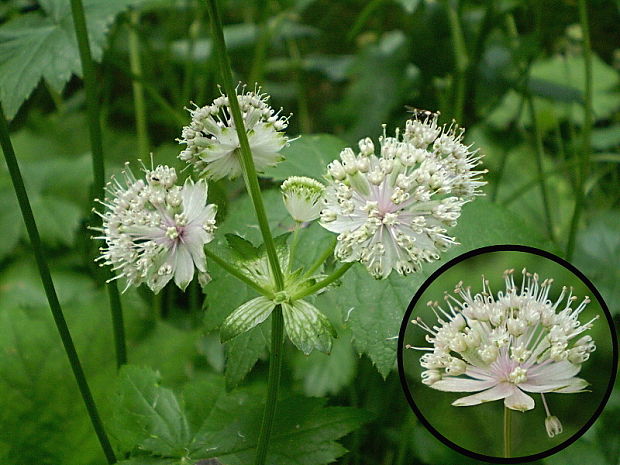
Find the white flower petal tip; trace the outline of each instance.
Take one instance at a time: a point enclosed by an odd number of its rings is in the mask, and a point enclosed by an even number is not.
[[[320,214],[322,206],[322,202],[325,191],[325,186],[321,183],[309,177],[292,176],[286,179],[281,186],[281,192],[286,209],[294,220],[301,223],[312,221],[318,218]]]
[[[178,142],[187,146],[179,155],[180,159],[193,166],[198,175],[211,179],[232,178],[238,177],[242,172],[240,157],[240,144],[233,120],[228,97],[222,94],[209,105],[189,109],[192,120],[189,125],[184,127]],[[236,93],[255,166],[259,172],[270,166],[274,166],[284,158],[278,152],[290,142],[283,131],[288,125],[289,116],[283,116],[268,105],[269,95],[260,92],[260,87],[246,93],[246,86],[237,86]]]
[[[149,170],[144,167],[145,179],[137,179],[128,168],[123,173],[123,182],[115,179],[107,186],[108,198],[102,203],[106,209],[99,215],[103,218],[102,234],[95,239],[105,240],[105,246],[101,248],[101,255],[97,260],[111,267],[116,275],[114,279],[123,278],[127,284],[125,289],[145,283],[156,294],[172,279],[183,291],[192,280],[196,269],[201,273],[206,274],[203,246],[212,240],[215,229],[216,206],[207,204],[207,189],[205,181],[195,183],[188,181],[182,186],[176,185],[177,177],[174,168],[161,165]]]
[[[545,420],[545,428],[550,439],[562,433],[563,429],[562,425],[559,419],[555,416],[547,416]]]
[[[424,352],[419,361],[424,370],[421,376],[423,383],[434,389],[449,392],[475,392],[453,402],[453,406],[470,406],[501,399],[508,409],[526,411],[535,408],[535,401],[528,393],[541,393],[547,416],[550,416],[543,393],[583,393],[589,382],[576,376],[595,348],[592,337],[582,334],[590,329],[595,318],[584,324],[578,318],[590,301],[587,297],[577,305],[577,299],[565,286],[556,301],[549,299],[552,280],[540,281],[538,275],[523,270],[522,283],[517,287],[511,269],[504,274],[506,290],[493,294],[487,280],[483,278],[482,293],[474,294],[460,282],[455,289],[456,296],[446,294],[444,307],[435,302],[428,302],[438,319],[438,324],[427,325],[420,317],[411,321],[428,333],[426,339],[432,347],[411,347]]]
[[[321,213],[321,226],[339,235],[334,255],[343,262],[360,261],[376,279],[386,278],[394,270],[402,275],[418,271],[423,263],[439,259],[441,253],[458,242],[447,231],[455,226],[463,205],[481,193],[480,188],[487,183],[481,179],[486,170],[476,170],[482,159],[481,154],[462,143],[464,131],[455,125],[437,126],[437,114],[419,112],[407,122],[404,133],[397,130],[394,137],[381,136],[378,156],[373,141],[369,138],[360,140],[357,154],[350,147],[340,152],[340,159],[328,164],[325,205]]]

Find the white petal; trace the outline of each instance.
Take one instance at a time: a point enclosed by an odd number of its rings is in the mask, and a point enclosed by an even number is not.
[[[544,384],[540,384],[529,382],[519,384],[519,388],[528,392],[540,393],[553,392],[568,393],[581,392],[590,384],[585,380],[581,378],[577,378],[573,377],[568,379],[556,381]]]
[[[452,403],[453,406],[469,406],[478,405],[485,402],[488,402],[505,398],[513,394],[516,389],[513,385],[506,383],[501,383],[491,388],[473,395],[460,398]]]
[[[195,183],[189,177],[185,183],[182,190],[182,197],[183,211],[190,221],[195,217],[199,215],[206,205],[208,188],[206,183],[203,179]]]
[[[511,396],[505,398],[504,403],[505,406],[513,410],[517,410],[522,411],[530,410],[534,408],[535,404],[534,400],[528,395],[519,389],[515,387],[514,392]]]
[[[537,384],[550,383],[557,380],[564,380],[575,376],[580,370],[582,366],[573,364],[567,361],[561,361],[559,362],[553,362],[546,365],[540,366],[535,365],[527,370],[528,382],[534,382]]]
[[[177,286],[183,290],[185,290],[188,285],[192,280],[194,272],[194,263],[191,255],[187,247],[182,245],[177,247],[175,254],[174,279]]]
[[[432,384],[431,387],[438,390],[448,392],[475,392],[487,389],[497,384],[497,380],[489,380],[485,381],[465,378],[453,377],[444,377],[444,378]]]

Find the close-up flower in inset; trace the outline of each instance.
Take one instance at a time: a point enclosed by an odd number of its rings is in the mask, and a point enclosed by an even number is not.
[[[541,394],[546,416],[545,426],[549,436],[553,437],[562,431],[561,421],[550,413],[544,394],[583,392],[589,384],[577,375],[596,347],[591,337],[583,334],[591,328],[596,317],[585,323],[579,322],[579,316],[590,301],[586,296],[577,306],[571,289],[564,287],[556,301],[548,299],[553,280],[547,278],[541,282],[537,274],[532,274],[524,270],[520,286],[515,284],[512,269],[504,273],[505,290],[494,295],[487,280],[483,278],[482,292],[472,295],[471,290],[459,283],[454,291],[460,299],[446,293],[444,306],[431,301],[429,305],[437,317],[437,325],[428,325],[419,317],[411,322],[424,329],[431,347],[408,347],[426,352],[419,360],[424,370],[421,375],[423,384],[440,391],[476,393],[454,400],[453,406],[471,406],[502,399],[506,408],[522,411],[534,409],[535,401],[529,394]]]
[[[309,177],[297,176],[291,176],[282,183],[281,188],[284,203],[287,210],[293,219],[298,222],[305,222],[312,221],[319,217],[321,209],[323,208],[322,200],[325,192],[325,186],[321,183]]]
[[[339,159],[330,163],[328,168],[325,206],[321,213],[321,226],[339,235],[335,252],[335,257],[344,262],[360,261],[375,278],[385,278],[394,270],[401,274],[408,274],[419,270],[423,263],[439,259],[440,253],[458,242],[447,231],[455,226],[463,205],[481,192],[483,170],[474,169],[480,164],[481,155],[462,143],[463,131],[455,125],[437,126],[438,113],[420,112],[407,122],[404,134],[397,129],[394,137],[388,137],[385,132],[379,140],[381,153],[375,155],[375,146],[370,137],[360,140],[357,154],[350,148],[343,149]]]
[[[180,159],[193,166],[198,176],[216,180],[226,177],[231,178],[238,177],[242,173],[240,149],[240,143],[232,115],[228,97],[222,94],[209,105],[188,109],[192,118],[191,123],[183,128],[181,137],[178,142],[187,146],[179,155]],[[283,159],[279,152],[289,142],[283,131],[288,125],[288,116],[283,116],[268,105],[269,95],[260,92],[260,88],[245,93],[245,86],[237,86],[237,96],[254,162],[257,172],[276,164]]]
[[[101,255],[98,259],[104,265],[110,265],[117,278],[125,278],[126,288],[144,283],[157,294],[172,278],[181,289],[185,289],[194,276],[194,267],[201,273],[206,273],[206,260],[203,247],[214,238],[216,205],[207,204],[207,183],[203,180],[194,183],[189,177],[182,186],[176,185],[177,176],[174,168],[160,165],[150,170],[144,168],[145,179],[137,179],[128,167],[123,172],[123,182],[113,178],[107,187],[109,197],[101,202],[105,207],[105,211],[99,214],[103,220],[102,228],[95,228],[102,233],[96,239],[104,240],[106,244],[101,250]]]

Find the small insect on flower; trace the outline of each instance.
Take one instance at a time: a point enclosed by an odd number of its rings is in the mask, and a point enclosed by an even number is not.
[[[294,220],[301,223],[312,221],[319,217],[321,210],[323,206],[322,201],[325,191],[325,186],[321,183],[309,177],[291,176],[282,183],[281,188],[284,203],[287,210]]]
[[[194,183],[189,177],[183,186],[176,185],[177,176],[174,168],[161,165],[149,170],[144,167],[145,179],[137,179],[128,167],[123,172],[123,182],[113,178],[106,189],[110,197],[100,203],[106,207],[103,213],[97,212],[103,219],[102,228],[92,228],[100,231],[101,235],[94,238],[106,241],[97,260],[104,265],[110,265],[118,278],[124,278],[127,284],[125,289],[145,283],[157,294],[172,278],[181,289],[185,289],[193,277],[195,267],[202,274],[206,273],[206,259],[203,249],[204,245],[212,240],[215,227],[216,205],[207,204],[207,183],[203,180]]]
[[[595,348],[595,343],[589,335],[581,335],[591,328],[597,317],[582,325],[578,318],[590,301],[587,297],[573,309],[576,298],[565,286],[555,303],[548,298],[552,283],[549,278],[539,283],[539,277],[524,270],[521,287],[514,285],[513,270],[507,270],[504,276],[506,290],[494,296],[484,276],[482,292],[472,296],[470,288],[463,288],[460,282],[454,290],[460,299],[446,293],[444,308],[436,302],[428,302],[438,319],[437,325],[429,326],[419,318],[411,322],[428,332],[426,339],[433,347],[407,347],[427,352],[420,359],[423,383],[434,389],[450,392],[473,392],[477,393],[453,401],[453,406],[471,406],[491,401],[503,399],[506,407],[513,410],[524,411],[534,409],[534,399],[526,393],[540,393],[546,413],[545,425],[548,435],[552,437],[562,432],[562,426],[558,418],[550,414],[544,393],[582,393],[589,384],[583,379],[576,376]]]
[[[238,177],[242,172],[239,138],[235,126],[228,97],[223,94],[210,105],[188,109],[192,118],[191,123],[183,128],[182,135],[178,142],[187,146],[179,155],[180,159],[193,166],[198,176],[216,180],[226,177],[231,178]],[[283,159],[279,152],[289,141],[283,131],[288,125],[289,116],[283,116],[268,105],[269,95],[260,92],[258,87],[253,91],[245,92],[246,86],[237,86],[236,93],[255,166],[258,172],[275,165]]]
[[[325,207],[321,213],[321,226],[339,234],[334,256],[345,262],[360,261],[375,278],[385,278],[394,270],[403,275],[418,271],[423,263],[438,259],[442,251],[457,243],[448,233],[449,228],[455,226],[463,205],[481,193],[479,188],[486,183],[480,178],[485,171],[474,169],[480,164],[481,156],[462,143],[463,131],[454,124],[447,126],[437,126],[438,113],[416,111],[412,119],[407,121],[404,134],[397,129],[394,137],[388,137],[384,131],[380,140],[380,155],[375,155],[375,146],[370,137],[360,140],[357,154],[349,147],[340,152],[340,160],[335,160],[328,165]]]

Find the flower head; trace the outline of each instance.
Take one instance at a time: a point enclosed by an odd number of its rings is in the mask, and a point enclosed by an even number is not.
[[[360,140],[358,153],[347,147],[340,153],[340,159],[330,163],[328,167],[325,207],[321,213],[321,225],[331,231],[339,234],[335,253],[337,258],[345,262],[360,261],[375,278],[385,278],[394,270],[403,275],[419,270],[422,263],[438,259],[441,252],[457,242],[448,233],[448,229],[455,225],[464,204],[474,196],[480,194],[479,188],[486,183],[480,177],[485,172],[473,169],[480,163],[481,157],[461,142],[464,131],[454,125],[437,127],[438,114],[420,113],[407,122],[403,135],[398,129],[394,137],[383,135],[380,139],[380,155],[376,156],[374,143],[368,138]]]
[[[319,217],[322,206],[322,200],[325,190],[325,186],[312,178],[295,176],[291,176],[282,183],[281,188],[284,203],[287,210],[294,220],[298,222],[306,222],[311,221]]]
[[[239,176],[242,172],[240,156],[240,144],[231,111],[228,97],[222,94],[209,105],[189,109],[192,120],[189,126],[184,126],[179,143],[188,145],[180,154],[179,158],[192,165],[198,174],[214,180],[226,177],[231,178]],[[288,139],[282,131],[288,126],[288,117],[282,116],[268,105],[269,95],[260,93],[260,88],[244,93],[245,85],[237,96],[256,169],[260,171],[279,162],[282,158],[278,152],[288,143]]]
[[[461,299],[446,294],[446,307],[441,307],[435,302],[429,302],[438,318],[438,324],[430,327],[419,318],[411,321],[428,332],[426,339],[433,347],[413,348],[427,352],[419,360],[424,369],[421,382],[436,390],[452,392],[476,392],[451,403],[456,406],[471,406],[503,398],[505,406],[513,410],[526,411],[534,408],[535,402],[527,393],[574,393],[583,391],[589,383],[576,376],[595,348],[592,337],[581,334],[590,329],[595,318],[582,325],[578,318],[589,302],[587,297],[573,309],[576,298],[565,286],[555,303],[548,298],[552,280],[539,281],[538,275],[528,273],[524,269],[521,287],[515,285],[512,269],[504,274],[506,290],[493,295],[488,282],[483,278],[483,291],[472,296],[470,288],[463,289],[461,282],[454,291]],[[551,416],[543,396],[543,402],[547,415],[546,428],[550,437],[562,431],[560,421]]]
[[[190,178],[181,186],[176,185],[177,176],[174,168],[161,165],[152,170],[145,169],[145,179],[136,179],[130,169],[123,171],[123,183],[115,179],[106,187],[110,197],[101,203],[107,208],[99,214],[104,221],[99,238],[106,242],[98,259],[105,265],[111,265],[116,274],[116,278],[124,278],[129,286],[145,283],[157,294],[174,276],[174,281],[181,289],[185,289],[194,276],[194,267],[206,274],[206,259],[202,246],[212,240],[215,227],[216,206],[207,202],[207,183],[201,180],[195,184]]]

